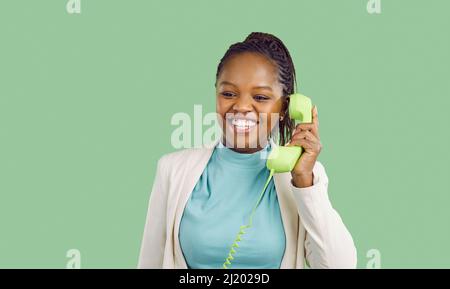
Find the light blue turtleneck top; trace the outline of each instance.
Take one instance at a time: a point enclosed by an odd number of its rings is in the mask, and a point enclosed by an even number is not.
[[[248,224],[250,215],[271,172],[266,167],[266,158],[271,149],[270,143],[263,149],[255,153],[245,154],[236,152],[219,142],[189,198],[183,213],[179,230],[180,245],[187,264],[189,268],[221,268],[235,239],[241,225]],[[272,178],[254,214],[252,227],[248,228],[240,241],[230,268],[280,268],[285,249],[285,234],[275,186]]]

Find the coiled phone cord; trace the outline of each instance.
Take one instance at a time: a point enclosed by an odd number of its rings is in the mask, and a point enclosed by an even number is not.
[[[224,263],[223,264],[223,268],[226,269],[231,265],[231,261],[235,258],[232,256],[236,253],[236,249],[234,249],[239,247],[239,244],[238,244],[241,240],[242,235],[246,233],[245,230],[246,229],[250,228],[252,226],[253,216],[255,212],[257,207],[262,199],[262,198],[267,187],[274,173],[274,169],[272,169],[268,178],[261,193],[260,194],[259,198],[250,215],[248,224],[240,226],[240,229],[233,243],[226,259]]]

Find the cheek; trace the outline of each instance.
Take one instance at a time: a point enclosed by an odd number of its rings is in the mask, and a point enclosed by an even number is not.
[[[225,128],[226,122],[226,115],[230,110],[230,102],[219,98],[217,98],[216,103],[216,113],[219,124],[223,128]]]
[[[217,97],[216,100],[216,112],[224,117],[225,117],[225,114],[231,111],[236,101],[232,99],[225,99],[222,97]]]
[[[219,98],[216,98],[216,111],[221,117],[225,117],[225,113],[227,112],[227,107],[225,102]]]
[[[281,115],[281,103],[278,103],[278,102],[272,106],[268,109],[266,113],[267,117],[266,116],[265,120],[267,123],[267,129],[268,131],[272,130],[274,126],[278,124],[279,119]]]
[[[230,100],[226,99],[225,99],[222,97],[216,96],[216,106],[217,112],[221,111],[225,111],[230,104]]]

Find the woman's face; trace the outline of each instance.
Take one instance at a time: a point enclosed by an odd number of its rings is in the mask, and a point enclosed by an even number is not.
[[[263,55],[256,53],[245,52],[233,56],[226,61],[218,78],[216,88],[216,110],[220,118],[219,120],[223,131],[223,143],[227,146],[238,152],[245,153],[252,153],[257,151],[264,147],[267,143],[267,137],[274,127],[278,122],[282,109],[282,87],[277,78],[277,69],[275,65]]]

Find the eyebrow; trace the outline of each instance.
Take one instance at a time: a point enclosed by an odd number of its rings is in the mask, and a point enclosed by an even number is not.
[[[261,89],[266,89],[272,91],[272,88],[269,86],[256,86],[252,88]],[[221,81],[219,85],[229,85],[236,86],[236,85],[230,82],[226,81]]]

